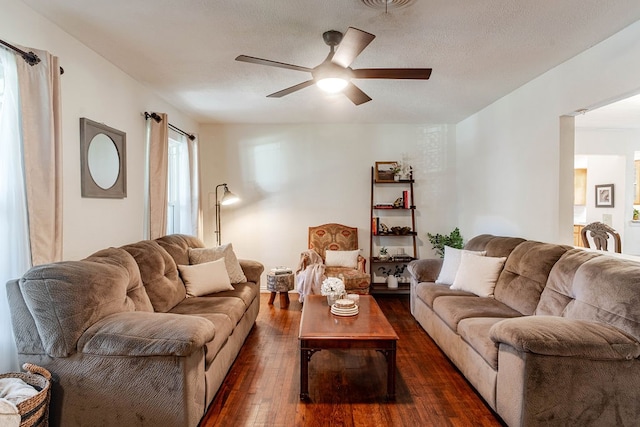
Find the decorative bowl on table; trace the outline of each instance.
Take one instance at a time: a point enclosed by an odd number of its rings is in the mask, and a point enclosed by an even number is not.
[[[353,300],[349,299],[338,299],[331,307],[331,313],[335,315],[342,316],[352,316],[358,314],[358,306]]]

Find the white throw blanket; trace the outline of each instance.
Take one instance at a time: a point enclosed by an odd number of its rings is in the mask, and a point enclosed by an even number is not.
[[[299,296],[299,300],[302,304],[306,295],[313,294],[319,294],[322,283],[325,278],[325,266],[321,256],[313,250],[306,250],[301,255],[298,267],[296,271],[296,286]]]
[[[21,422],[21,417],[16,405],[34,396],[39,392],[36,389],[19,378],[2,378],[0,381],[0,426],[7,427],[19,426]]]

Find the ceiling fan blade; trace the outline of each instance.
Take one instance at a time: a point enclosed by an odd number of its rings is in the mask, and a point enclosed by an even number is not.
[[[357,69],[352,71],[353,78],[368,79],[414,79],[425,80],[429,79],[432,71],[432,68],[377,68],[373,69]]]
[[[282,90],[271,94],[266,96],[268,97],[275,98],[279,98],[285,96],[302,89],[312,85],[316,82],[312,79],[298,84]]]
[[[288,69],[299,71],[311,72],[313,69],[305,67],[274,61],[244,55],[240,55],[234,59],[243,62],[251,63],[256,64],[276,67]]]
[[[359,105],[371,101],[371,98],[360,89],[352,83],[349,83],[343,92],[355,105]]]
[[[332,62],[345,68],[350,66],[357,56],[372,42],[376,35],[351,27],[349,27],[338,47],[331,61]]]

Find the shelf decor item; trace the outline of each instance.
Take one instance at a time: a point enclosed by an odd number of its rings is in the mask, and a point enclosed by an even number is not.
[[[375,182],[394,182],[394,177],[399,169],[398,168],[398,163],[395,161],[383,161],[379,162],[375,162]]]

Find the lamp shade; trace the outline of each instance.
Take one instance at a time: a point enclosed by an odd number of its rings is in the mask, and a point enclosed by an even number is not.
[[[223,195],[220,201],[221,206],[222,205],[229,205],[235,203],[240,200],[238,196],[230,191],[229,191],[227,187],[225,186]]]

